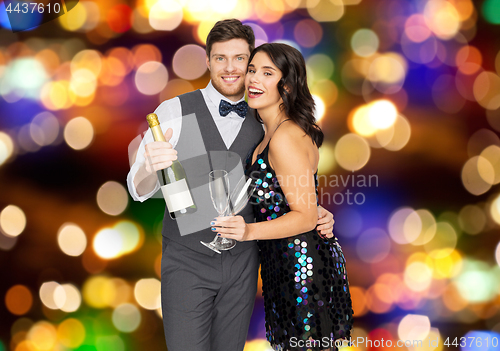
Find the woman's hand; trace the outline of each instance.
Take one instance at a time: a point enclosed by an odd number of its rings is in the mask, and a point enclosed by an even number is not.
[[[213,231],[222,237],[229,239],[234,239],[238,241],[247,241],[252,240],[248,238],[249,230],[247,223],[244,220],[242,216],[237,215],[237,216],[218,217],[214,219],[214,221],[210,223]]]
[[[321,237],[322,236],[327,238],[331,238],[334,236],[333,233],[333,225],[334,223],[333,214],[321,206],[318,206],[318,220],[316,228]]]

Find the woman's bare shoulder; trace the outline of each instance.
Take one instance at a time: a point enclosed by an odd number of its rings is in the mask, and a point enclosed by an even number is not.
[[[276,131],[272,137],[270,143],[270,150],[279,147],[279,148],[288,147],[299,147],[307,149],[313,145],[311,137],[305,133],[303,129],[299,125],[293,121],[290,120],[283,123]]]

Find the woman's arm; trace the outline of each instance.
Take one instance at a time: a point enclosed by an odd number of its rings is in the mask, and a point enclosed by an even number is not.
[[[269,147],[269,159],[288,203],[291,211],[284,215],[270,221],[245,224],[241,216],[227,217],[219,217],[214,226],[222,237],[231,238],[241,241],[285,238],[312,230],[316,227],[318,219],[315,182],[313,171],[315,167],[310,159],[311,149],[315,147],[308,136],[305,136],[300,127],[291,125],[281,129],[273,135]]]

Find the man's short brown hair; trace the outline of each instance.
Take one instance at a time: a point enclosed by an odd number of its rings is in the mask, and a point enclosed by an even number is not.
[[[254,33],[252,29],[249,25],[243,25],[240,20],[234,19],[225,19],[227,20],[218,21],[211,30],[207,37],[206,46],[206,53],[209,59],[213,43],[222,42],[228,41],[234,39],[244,39],[249,44],[249,48],[250,54],[255,47],[255,38]]]

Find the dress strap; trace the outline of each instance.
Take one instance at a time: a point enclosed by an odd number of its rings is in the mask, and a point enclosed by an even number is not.
[[[273,133],[273,137],[274,135],[274,134],[281,124],[289,120],[290,120],[292,119],[288,118],[284,120],[279,123],[276,128],[274,132]],[[270,145],[270,142],[272,138],[272,135],[268,142],[266,148]]]
[[[274,132],[276,132],[276,131],[281,124],[289,120],[292,120],[289,118],[287,119],[286,119],[280,122],[276,128]],[[274,133],[273,134],[274,136]]]
[[[261,155],[265,155],[263,156],[267,157],[267,151],[269,147],[272,136],[267,143],[266,147],[263,149],[261,153],[257,154],[257,156]],[[284,120],[279,123],[275,130],[276,131],[280,125],[286,121],[291,120],[290,118]],[[252,156],[253,158],[253,154],[252,152]],[[263,137],[262,140],[264,137],[263,135]],[[273,134],[274,136],[274,133]]]

